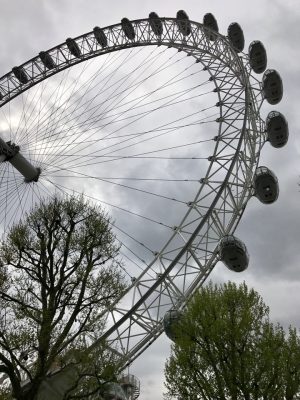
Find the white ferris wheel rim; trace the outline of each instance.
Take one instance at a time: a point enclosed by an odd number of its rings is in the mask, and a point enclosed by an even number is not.
[[[93,31],[75,38],[81,54],[77,56],[72,54],[65,42],[47,51],[55,62],[55,68],[47,69],[38,56],[19,66],[27,73],[28,81],[22,84],[11,71],[0,79],[1,107],[39,83],[61,71],[94,57],[126,49],[143,46],[164,46],[174,48],[187,54],[206,70],[215,86],[220,114],[217,120],[218,130],[216,135],[214,152],[209,158],[209,165],[195,198],[189,202],[187,211],[162,248],[153,254],[153,258],[139,275],[135,277],[124,296],[131,301],[126,307],[118,301],[107,313],[107,319],[111,321],[107,330],[91,347],[96,346],[98,342],[105,338],[112,347],[117,347],[122,367],[128,365],[152,343],[163,331],[162,322],[163,313],[169,309],[182,307],[196,288],[204,282],[218,260],[217,244],[223,235],[233,233],[253,192],[252,183],[261,148],[265,140],[263,123],[258,113],[263,99],[259,86],[252,75],[247,56],[238,54],[225,36],[215,33],[214,41],[210,39],[207,29],[200,23],[190,21],[191,31],[190,35],[184,35],[178,28],[177,18],[161,18],[163,29],[162,35],[158,36],[152,31],[148,18],[132,21],[135,34],[133,39],[128,38],[121,24],[112,25],[102,29],[108,41],[107,46],[103,47],[97,42]],[[204,197],[211,203],[204,208],[200,205]],[[150,269],[158,272],[156,276],[150,279],[148,273]],[[222,171],[224,179],[219,178]],[[252,84],[258,86],[253,89]]]

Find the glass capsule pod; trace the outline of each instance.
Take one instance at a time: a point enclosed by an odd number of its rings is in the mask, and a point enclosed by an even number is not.
[[[124,391],[126,395],[128,400],[138,398],[136,397],[140,392],[140,383],[139,379],[135,376],[131,374],[126,374],[128,375],[122,375],[119,380],[119,382]]]
[[[122,29],[125,35],[129,40],[133,40],[135,37],[135,33],[133,25],[129,19],[127,18],[123,18],[121,21],[121,23]]]
[[[179,10],[176,15],[177,21],[177,25],[179,30],[183,36],[187,36],[190,35],[191,31],[191,26],[188,15],[187,14],[184,10]]]
[[[175,309],[171,309],[165,313],[163,321],[164,331],[168,338],[174,341],[179,338],[178,336],[175,332],[182,315],[180,311]]]
[[[262,203],[266,204],[270,204],[274,203],[277,199],[279,195],[279,187],[277,178],[275,174],[271,170],[264,166],[259,166],[256,171],[254,178],[254,183],[255,195]]]
[[[100,27],[96,26],[93,30],[95,38],[102,48],[103,48],[107,47],[108,41],[107,43],[107,38],[104,32]]]
[[[214,32],[218,33],[219,30],[218,25],[216,19],[213,14],[209,13],[208,13],[204,15],[203,20],[203,24],[205,28],[207,28],[206,36],[207,35],[209,39],[209,40],[213,41],[216,39],[216,35],[212,32]]]
[[[161,20],[158,15],[154,12],[151,12],[149,15],[149,23],[151,28],[153,32],[156,36],[161,36],[163,33],[163,25]]]
[[[249,57],[249,62],[251,67],[255,73],[259,74],[265,71],[267,64],[267,56],[266,51],[264,45],[259,41],[257,40],[250,43],[248,51]]]
[[[247,269],[249,262],[249,256],[245,244],[241,240],[236,237],[232,235],[226,235],[220,240],[219,245],[219,252],[221,261],[225,264],[227,268],[235,272],[241,272]]]
[[[266,121],[266,126],[267,138],[270,143],[273,147],[278,148],[282,147],[286,144],[288,140],[289,134],[288,124],[285,118],[280,112],[276,111],[271,111],[268,115]]]
[[[46,68],[50,70],[56,67],[56,65],[53,59],[49,53],[44,51],[43,51],[39,53],[39,58],[40,56],[41,61]]]
[[[228,38],[231,43],[236,51],[239,52],[243,51],[245,42],[244,38],[244,34],[242,29],[238,23],[234,22],[229,25],[227,33],[228,34]]]
[[[79,58],[81,55],[81,51],[77,43],[74,39],[70,38],[66,39],[66,42],[68,49],[73,56],[77,58]]]
[[[103,399],[106,400],[128,400],[126,395],[122,387],[119,383],[114,382],[106,383],[103,394]]]
[[[25,84],[29,81],[28,76],[26,72],[23,67],[17,67],[17,66],[12,68],[12,71],[14,75],[19,81],[20,83]]]
[[[282,80],[279,74],[276,70],[270,69],[266,71],[265,71],[262,82],[263,91],[265,99],[271,104],[273,105],[277,104],[281,101],[283,94],[283,87]]]

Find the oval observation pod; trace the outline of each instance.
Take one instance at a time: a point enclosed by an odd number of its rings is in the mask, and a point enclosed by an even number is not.
[[[96,26],[93,30],[95,38],[102,48],[103,48],[107,47],[108,41],[107,43],[107,38],[104,32],[100,27]]]
[[[277,199],[279,194],[279,189],[278,182],[277,178],[274,173],[265,166],[260,166],[262,167],[258,167],[255,173],[254,180],[255,195],[262,203],[266,204],[270,204],[274,203]]]
[[[279,74],[276,70],[268,69],[270,70],[265,71],[262,82],[264,96],[267,101],[271,104],[273,105],[277,104],[281,101],[283,94],[283,87],[282,80]]]
[[[284,116],[279,112],[275,111],[271,111],[267,116],[266,125],[267,138],[273,147],[278,148],[282,147],[286,144],[288,140],[289,134],[288,124]]]
[[[135,37],[135,33],[133,25],[129,19],[125,18],[124,17],[121,21],[121,23],[122,29],[125,35],[128,39],[133,40]]]
[[[119,380],[119,382],[125,393],[128,399],[137,398],[137,396],[135,398],[134,395],[139,395],[140,391],[140,383],[139,379],[135,376],[131,374],[127,374],[129,375],[122,375]]]
[[[240,240],[236,237],[232,235],[226,235],[220,240],[219,244],[219,248],[220,258],[226,266],[229,269],[235,272],[241,272],[248,268],[249,260],[249,256],[245,244]]]
[[[164,331],[168,338],[174,341],[179,338],[178,337],[178,336],[175,332],[177,325],[178,327],[178,322],[180,321],[182,314],[181,312],[175,309],[171,309],[165,313],[163,321]]]
[[[28,83],[28,76],[26,72],[23,67],[14,67],[13,66],[12,71],[14,75],[19,81],[20,83],[24,84]]]
[[[249,62],[251,67],[255,73],[259,74],[265,71],[267,64],[267,56],[265,48],[261,42],[259,41],[254,41],[250,43],[248,52],[249,54]]]
[[[149,15],[149,23],[151,28],[153,32],[156,36],[161,36],[163,33],[163,25],[161,20],[158,15],[154,12],[151,12]]]
[[[228,28],[228,38],[231,43],[236,51],[239,52],[243,51],[245,42],[244,37],[243,31],[239,24],[235,22],[233,23],[231,23]]]
[[[104,399],[111,400],[127,400],[127,397],[123,389],[119,383],[113,382],[109,382],[104,385],[104,390],[103,388],[104,394],[103,392],[104,398]]]
[[[207,27],[206,35],[208,36],[209,40],[213,41],[216,39],[216,35],[212,32],[218,33],[219,30],[218,25],[216,19],[212,13],[208,13],[204,15],[203,20],[203,24],[206,29]]]
[[[39,58],[40,56],[41,61],[45,67],[46,68],[50,70],[56,67],[56,65],[53,59],[49,53],[44,51],[43,51],[39,53]]]
[[[77,58],[79,58],[81,56],[81,52],[79,47],[77,43],[74,39],[70,38],[68,38],[67,37],[66,42],[68,49],[73,56]]]
[[[191,26],[188,15],[187,14],[184,10],[179,10],[176,15],[177,21],[177,25],[179,30],[183,36],[187,36],[190,35],[191,31]]]

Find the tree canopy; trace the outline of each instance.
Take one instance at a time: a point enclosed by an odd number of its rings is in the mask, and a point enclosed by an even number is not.
[[[17,400],[33,400],[46,376],[53,371],[66,369],[71,365],[78,366],[78,379],[74,388],[65,398],[87,398],[87,392],[97,391],[100,382],[109,381],[114,371],[114,361],[111,353],[99,348],[92,352],[87,350],[92,339],[100,336],[105,324],[101,315],[121,294],[126,289],[118,255],[119,246],[112,231],[110,218],[101,208],[90,205],[80,197],[65,198],[54,197],[50,202],[37,206],[20,222],[11,228],[0,248],[0,372],[9,377],[10,383],[9,393]],[[2,398],[11,398],[9,394],[5,397],[3,388]]]
[[[279,324],[272,324],[269,319],[269,310],[258,293],[252,289],[248,289],[245,283],[238,285],[230,282],[219,286],[211,283],[196,292],[174,328],[176,341],[172,346],[172,353],[166,364],[165,369],[166,386],[168,390],[166,398],[190,400],[277,400],[293,400],[300,391],[300,341],[295,328],[290,327],[287,334]]]

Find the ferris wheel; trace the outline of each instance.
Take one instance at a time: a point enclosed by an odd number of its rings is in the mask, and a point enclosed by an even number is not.
[[[58,192],[66,195],[83,194],[86,198],[99,203],[112,215],[114,232],[121,246],[120,252],[128,282],[128,289],[114,306],[106,312],[107,329],[100,338],[92,338],[91,350],[104,338],[119,357],[121,368],[128,366],[164,331],[172,338],[172,323],[197,287],[203,284],[218,261],[222,260],[228,268],[238,272],[246,269],[249,260],[245,244],[233,235],[249,199],[254,196],[264,203],[274,203],[279,193],[276,175],[266,167],[258,165],[261,148],[268,141],[278,149],[288,141],[288,125],[283,115],[277,111],[270,112],[265,122],[259,113],[264,101],[274,105],[280,102],[283,90],[281,78],[275,70],[267,69],[266,51],[260,40],[250,43],[248,54],[244,52],[244,38],[242,28],[236,22],[230,25],[226,36],[219,33],[216,20],[212,14],[205,14],[202,23],[191,21],[182,9],[175,18],[162,18],[152,11],[148,18],[131,21],[124,17],[120,23],[103,28],[95,27],[91,32],[66,41],[14,68],[0,79],[1,132],[0,137],[0,224],[3,234],[34,205]]]

